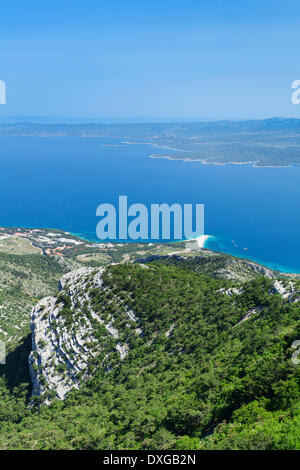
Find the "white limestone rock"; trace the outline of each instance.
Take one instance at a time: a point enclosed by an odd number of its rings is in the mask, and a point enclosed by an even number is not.
[[[31,311],[32,350],[29,360],[30,373],[33,386],[33,396],[42,397],[42,401],[47,404],[55,397],[63,399],[70,390],[79,387],[81,380],[85,380],[89,375],[88,365],[93,358],[103,351],[106,361],[113,352],[118,351],[121,362],[128,353],[128,345],[120,339],[121,335],[115,324],[115,319],[110,313],[107,319],[104,314],[93,310],[90,292],[96,288],[106,291],[107,287],[103,284],[102,275],[105,268],[96,268],[84,267],[64,275],[59,282],[61,292],[58,297],[48,297],[41,300]],[[132,331],[136,334],[142,334],[142,330],[137,328],[138,318],[120,299],[114,297],[114,301],[119,310],[118,314],[126,320],[126,324],[132,327]],[[105,341],[106,337],[114,339],[114,347],[108,348]],[[99,339],[98,327],[102,332]],[[110,369],[109,363],[105,366]],[[67,301],[67,307],[63,304]],[[103,334],[103,325],[105,329]]]

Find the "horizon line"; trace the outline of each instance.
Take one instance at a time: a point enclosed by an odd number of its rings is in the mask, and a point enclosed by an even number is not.
[[[10,116],[0,117],[0,125],[13,124],[67,124],[71,125],[90,124],[157,124],[204,123],[229,122],[269,121],[267,120],[292,120],[300,121],[300,117],[273,116],[262,118],[219,118],[176,118],[168,117],[164,118],[154,117],[138,117],[116,118],[90,118],[49,116],[29,115],[12,115]]]

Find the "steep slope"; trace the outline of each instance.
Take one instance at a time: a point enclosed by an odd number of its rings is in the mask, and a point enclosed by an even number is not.
[[[37,301],[46,295],[57,294],[57,282],[59,278],[66,270],[56,259],[46,257],[40,254],[25,254],[27,255],[0,253],[0,340],[7,341],[23,336],[29,329],[29,319],[31,308]]]
[[[108,299],[111,293],[103,283],[102,274],[105,269],[81,268],[75,271],[65,275],[60,280],[61,292],[57,298],[48,297],[39,302],[33,309],[31,317],[31,325],[33,341],[33,348],[30,358],[30,370],[33,383],[33,395],[46,396],[46,403],[52,397],[64,398],[66,393],[73,388],[78,388],[80,378],[88,376],[90,372],[89,367],[94,357],[101,354],[103,358],[102,367],[107,371],[111,366],[110,356],[118,351],[121,361],[127,355],[128,344],[122,339],[113,310],[99,308],[95,309],[94,300],[97,289]],[[118,321],[123,317],[123,327],[134,328],[136,320],[134,314],[127,309],[125,304],[113,297],[118,310]],[[136,333],[141,334],[137,329]]]
[[[260,448],[300,448],[299,420],[300,414],[300,370],[292,361],[293,342],[300,338],[299,281],[279,280],[261,277],[244,282],[210,277],[198,271],[192,270],[179,260],[175,267],[156,261],[147,265],[135,263],[112,265],[102,268],[85,268],[63,276],[60,283],[61,290],[58,296],[44,299],[32,311],[33,350],[30,355],[31,371],[34,383],[33,397],[29,398],[30,408],[21,388],[11,392],[4,391],[0,382],[0,409],[2,414],[0,424],[0,448],[133,449]]]
[[[245,259],[237,258],[227,254],[214,252],[209,250],[203,250],[183,252],[169,256],[152,255],[145,258],[138,258],[135,262],[153,262],[157,261],[167,265],[175,266],[192,271],[204,273],[212,277],[228,279],[230,280],[243,282],[263,276],[272,279],[278,277],[279,273],[257,263],[252,262]]]
[[[218,436],[220,422],[239,416],[246,405],[262,399],[258,408],[278,423],[279,410],[295,407],[300,397],[299,371],[291,361],[293,341],[300,336],[298,292],[298,282],[279,281],[262,277],[243,284],[217,279],[179,267],[161,265],[157,262],[149,265],[135,264],[112,265],[104,269],[83,268],[61,278],[61,291],[58,297],[44,299],[34,309],[32,315],[33,349],[30,358],[35,400],[50,404],[47,411],[40,411],[39,418],[31,417],[33,425],[40,429],[44,414],[52,422],[53,432],[60,434],[61,421],[57,421],[55,397],[64,398],[64,418],[73,421],[68,436],[77,442],[74,448],[82,446],[76,439],[79,426],[104,426],[105,431],[93,442],[88,438],[88,448],[127,448],[133,445],[139,448],[172,448],[227,446]],[[267,430],[261,439],[260,446],[276,447]],[[81,417],[78,422],[72,418],[75,407],[80,407]],[[41,437],[42,446],[47,442]],[[65,446],[70,444],[61,438]],[[294,444],[300,447],[300,439]],[[294,419],[290,410],[289,419]]]

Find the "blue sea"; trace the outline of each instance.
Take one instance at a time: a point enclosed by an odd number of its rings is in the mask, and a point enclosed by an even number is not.
[[[90,240],[96,240],[96,209],[99,204],[107,202],[117,204],[119,195],[127,195],[129,204],[137,202],[146,204],[157,203],[205,203],[205,233],[214,236],[207,241],[205,247],[254,260],[285,272],[300,272],[300,248],[299,244],[300,224],[299,210],[300,204],[300,165],[284,168],[254,168],[249,165],[226,165],[222,166],[204,165],[198,162],[188,162],[149,158],[152,153],[164,155],[166,150],[144,145],[127,145],[115,139],[52,137],[0,137],[0,193],[1,199],[0,226],[42,227],[60,229],[78,234]]]

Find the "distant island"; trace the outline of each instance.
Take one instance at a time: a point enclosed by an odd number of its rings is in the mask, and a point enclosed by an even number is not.
[[[167,123],[96,124],[62,124],[14,123],[0,124],[0,137],[9,136],[71,137],[112,138],[124,140],[124,144],[143,144],[166,149],[166,155],[151,154],[151,158],[166,158],[174,160],[197,161],[206,164],[250,164],[256,167],[284,167],[300,163],[300,119],[273,118],[262,120],[234,121]]]

